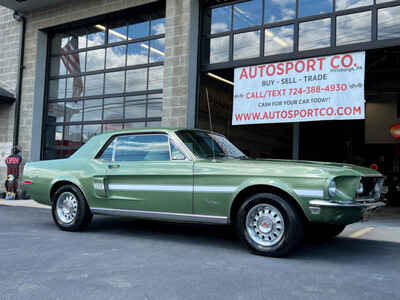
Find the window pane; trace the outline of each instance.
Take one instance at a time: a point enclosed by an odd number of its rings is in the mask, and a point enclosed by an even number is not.
[[[87,72],[91,71],[102,70],[104,69],[105,55],[105,49],[99,49],[97,50],[88,51],[87,54],[87,61],[86,70]]]
[[[298,0],[299,2],[299,17],[303,17],[308,16],[315,15],[332,12],[332,1],[330,0],[317,0],[319,1],[311,0]]]
[[[330,45],[330,31],[331,19],[325,19],[313,21],[308,22],[300,23],[299,28],[299,50],[302,51],[307,50],[311,50],[316,48],[329,47]]]
[[[233,12],[234,16],[233,19],[233,30],[255,26],[261,24],[262,13],[262,0],[251,0],[251,1],[240,3],[233,6]]]
[[[132,39],[142,38],[145,37],[149,35],[149,23],[151,23],[147,21],[145,22],[129,25],[128,30],[128,37]]]
[[[53,159],[60,158],[65,156],[64,154],[62,142],[63,138],[63,127],[61,126],[53,127],[55,126],[48,126],[45,130],[45,151],[44,155],[45,155],[44,159]]]
[[[121,123],[111,123],[109,124],[103,124],[103,132],[108,132],[112,131],[121,130],[123,128],[123,124]]]
[[[170,144],[171,148],[171,155],[172,160],[183,160],[185,159],[185,155],[174,145],[175,144],[171,142]]]
[[[116,72],[106,73],[105,76],[105,94],[123,93],[124,92],[125,82],[125,71],[119,71],[121,72]]]
[[[102,114],[103,108],[102,110],[103,100],[101,99],[96,99],[92,100],[85,100],[84,105],[84,115],[83,120],[86,121],[92,121],[101,120],[102,118]]]
[[[221,32],[229,31],[231,28],[231,16],[232,6],[223,6],[225,7],[221,7],[212,9],[211,14],[211,34]]]
[[[400,37],[400,17],[399,19],[400,11],[400,6],[396,7],[392,7],[380,9],[378,11],[378,39],[387,39],[396,38]]]
[[[58,80],[50,80],[49,85],[49,98],[54,99],[60,99],[65,98],[66,80],[67,79],[60,79]]]
[[[115,138],[107,147],[101,155],[100,158],[106,161],[112,161],[113,152],[115,143]]]
[[[85,83],[85,96],[99,95],[103,94],[103,90],[104,74],[97,74],[95,75],[90,75],[86,76]]]
[[[73,125],[69,126],[65,126],[64,129],[64,153],[65,157],[67,157],[71,155],[80,147],[81,143],[81,125]]]
[[[52,57],[50,63],[50,75],[53,76],[66,75],[66,69],[64,64],[60,56],[56,57]]]
[[[113,43],[127,40],[127,26],[126,26],[122,24],[120,25],[116,25],[110,26],[110,28],[108,30],[108,43]]]
[[[122,45],[124,46],[119,46],[107,48],[107,50],[106,69],[114,68],[123,67],[125,66],[126,54],[126,45]]]
[[[161,126],[161,121],[153,121],[151,122],[147,122],[146,127],[151,128],[160,128]]]
[[[151,35],[158,35],[165,34],[165,18],[159,18],[161,19],[152,20],[151,23]]]
[[[50,103],[48,104],[47,113],[47,122],[49,123],[64,122],[64,102],[59,102],[55,103]]]
[[[371,11],[341,16],[337,16],[337,27],[336,44],[341,45],[353,43],[366,42],[371,40]]]
[[[163,37],[162,39],[152,40],[150,42],[150,46],[149,50],[150,54],[150,63],[164,61],[165,54],[164,43],[165,45],[165,40]]]
[[[140,69],[128,70],[126,76],[126,91],[128,92],[139,91],[143,91],[147,89],[147,68],[145,69]]]
[[[139,119],[143,118],[143,120],[146,116],[146,96],[144,95],[140,95],[138,96],[134,96],[126,97],[125,104],[125,119]]]
[[[86,33],[84,29],[83,31],[79,32],[74,32],[67,35],[63,34],[57,34],[53,36],[52,41],[52,47],[51,52],[52,54],[56,54],[63,53],[63,52],[86,48]]]
[[[336,0],[336,10],[342,10],[354,8],[362,6],[373,5],[373,0]]]
[[[117,148],[115,158],[116,161],[166,161],[170,160],[169,148],[169,144],[168,137],[164,135],[134,135],[130,136],[122,136],[118,138]]]
[[[215,63],[224,62],[229,60],[229,36],[226,36],[222,37],[210,39],[210,63]]]
[[[143,122],[132,122],[130,123],[125,123],[124,126],[126,128],[145,128],[145,123]]]
[[[376,4],[385,3],[386,2],[390,2],[394,0],[376,0]]]
[[[153,67],[149,68],[149,75],[148,90],[162,89],[163,87],[163,66],[156,66],[158,67]]]
[[[67,78],[67,85],[66,94],[66,98],[77,97],[79,97],[83,95],[84,85],[84,81],[83,83],[84,77],[73,77],[71,78]]]
[[[154,94],[148,96],[148,110],[147,117],[149,118],[162,117],[162,94]]]
[[[83,101],[74,101],[70,102],[66,102],[65,113],[65,122],[81,122],[82,120],[83,105]]]
[[[130,44],[128,46],[128,53],[127,64],[128,66],[142,64],[147,64],[148,62],[149,48],[149,42],[147,41],[143,41],[145,42],[141,42]]]
[[[85,125],[83,126],[82,141],[83,143],[87,142],[90,138],[96,135],[101,133],[101,124],[97,124],[93,125]]]
[[[123,118],[123,100],[122,96],[117,98],[105,98],[104,101],[104,120],[122,120]]]
[[[87,42],[87,47],[90,47],[104,45],[105,41],[105,26],[101,24],[98,24],[90,28],[90,32],[88,33]]]
[[[277,1],[275,0],[265,0],[265,23],[270,23],[293,19],[296,17],[296,0]]]
[[[293,50],[293,45],[294,27],[295,26],[291,25],[284,26],[271,28],[265,30],[265,46],[264,50],[266,55],[272,55],[276,54],[292,52]]]
[[[235,60],[240,59],[251,58],[260,56],[260,36],[259,31],[252,31],[254,32],[249,32],[245,33],[237,34],[234,35],[234,58]],[[248,46],[251,45],[251,47]]]
[[[66,69],[66,74],[71,75],[78,75],[83,72],[85,71],[85,65],[86,53],[85,52],[77,54],[79,53],[65,55],[61,56],[61,62],[60,62]]]

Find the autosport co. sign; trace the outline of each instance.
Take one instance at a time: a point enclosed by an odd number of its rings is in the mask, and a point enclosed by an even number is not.
[[[304,59],[254,66],[236,68],[234,76],[234,92],[232,125],[270,123],[295,122],[325,120],[365,119],[364,83],[365,61],[365,52],[353,53]]]

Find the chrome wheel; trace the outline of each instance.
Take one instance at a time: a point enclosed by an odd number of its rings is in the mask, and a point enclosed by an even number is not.
[[[57,202],[57,208],[56,210],[58,219],[65,224],[70,224],[74,222],[76,218],[77,214],[78,206],[78,201],[76,197],[73,193],[69,192],[64,192],[58,197]]]
[[[252,240],[258,244],[265,246],[273,246],[277,244],[282,238],[284,234],[285,230],[285,226],[283,217],[279,210],[275,207],[269,204],[258,204],[249,210],[247,214],[246,221],[246,228],[247,232]]]

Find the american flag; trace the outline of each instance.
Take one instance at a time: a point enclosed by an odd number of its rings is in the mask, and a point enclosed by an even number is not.
[[[80,66],[80,62],[79,53],[74,53],[70,54],[64,54],[61,58],[69,74],[77,77],[73,77],[73,90],[72,97],[78,97],[82,94],[83,90],[83,82],[81,77],[75,75],[80,75],[81,71]],[[66,45],[62,49],[64,53],[67,53],[78,49],[78,37],[72,37]]]

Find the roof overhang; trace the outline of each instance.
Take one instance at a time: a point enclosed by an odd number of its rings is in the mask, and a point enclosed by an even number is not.
[[[15,10],[22,13],[31,11],[39,9],[57,5],[61,3],[67,2],[69,0],[0,0],[0,6],[3,6],[13,10]]]
[[[0,88],[0,104],[12,104],[15,100],[15,96],[13,94],[2,88]]]

